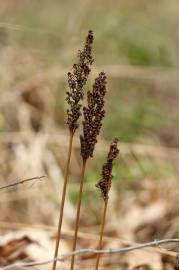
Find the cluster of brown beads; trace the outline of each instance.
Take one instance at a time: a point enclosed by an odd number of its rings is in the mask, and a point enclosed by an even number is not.
[[[97,78],[95,80],[92,91],[88,91],[87,96],[87,106],[83,108],[84,119],[83,122],[83,135],[80,136],[81,148],[81,153],[83,160],[87,160],[88,158],[93,156],[94,149],[97,142],[97,137],[99,134],[102,124],[102,119],[103,119],[105,115],[104,104],[104,97],[106,93],[106,76],[104,72],[101,72]]]
[[[73,72],[68,72],[68,85],[70,90],[66,92],[67,98],[66,96],[66,100],[69,106],[69,108],[67,111],[67,124],[71,132],[74,133],[77,128],[78,128],[79,124],[78,125],[78,120],[81,114],[81,106],[82,106],[80,102],[83,98],[84,94],[83,92],[83,88],[87,81],[88,76],[90,72],[90,65],[92,65],[93,61],[92,54],[93,34],[94,33],[90,30],[86,39],[86,41],[84,49],[78,53],[78,63],[73,65]]]
[[[113,162],[116,158],[118,156],[119,150],[117,147],[117,145],[118,139],[113,139],[115,140],[111,143],[109,151],[107,158],[107,162],[103,165],[102,169],[102,173],[101,174],[102,178],[96,185],[101,191],[103,198],[105,202],[108,200],[108,194],[111,187],[112,178],[113,178],[112,174]]]

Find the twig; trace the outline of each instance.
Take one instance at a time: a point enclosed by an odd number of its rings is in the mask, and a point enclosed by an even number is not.
[[[47,177],[45,176],[39,176],[41,177],[35,176],[37,177],[27,178],[29,179],[24,179],[20,181],[15,182],[4,186],[0,187],[0,191],[1,190],[9,188],[16,186],[20,184],[23,184],[30,181],[37,180],[42,180],[40,179]]]
[[[55,259],[57,261],[64,261],[65,259],[74,255],[77,256],[86,254],[90,255],[97,254],[112,254],[119,253],[117,254],[129,252],[135,250],[137,250],[150,247],[158,247],[163,244],[172,243],[179,243],[179,238],[175,238],[177,239],[172,239],[154,240],[154,241],[142,244],[140,244],[128,247],[121,248],[105,249],[97,250],[99,249],[81,249],[71,252],[63,254]],[[46,265],[51,263],[55,260],[54,259],[51,259],[42,261],[37,262],[23,263],[16,263],[8,265],[3,268],[5,270],[12,269],[15,267],[28,267],[35,266]]]

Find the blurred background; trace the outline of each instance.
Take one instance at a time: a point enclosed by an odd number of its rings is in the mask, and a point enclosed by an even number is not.
[[[99,192],[94,185],[100,178],[101,167],[107,154],[109,142],[115,137],[119,138],[120,157],[115,163],[113,185],[110,195],[109,208],[106,223],[106,235],[115,238],[105,246],[117,247],[116,239],[138,242],[151,241],[155,239],[179,236],[178,204],[179,200],[178,166],[179,156],[179,112],[178,108],[179,94],[179,2],[175,0],[149,0],[118,1],[82,0],[71,1],[57,0],[23,0],[1,1],[0,18],[0,186],[19,180],[35,176],[47,175],[45,179],[0,191],[0,230],[3,235],[5,231],[23,227],[27,224],[36,225],[40,228],[52,228],[52,240],[55,235],[53,226],[57,226],[60,194],[62,188],[64,168],[68,143],[68,130],[66,124],[66,112],[65,93],[67,89],[67,73],[76,61],[78,50],[82,48],[89,28],[94,31],[94,40],[93,55],[95,60],[86,90],[90,89],[97,72],[105,71],[108,78],[108,89],[106,101],[106,116],[94,157],[89,161],[86,173],[81,219],[80,231],[90,234],[87,240],[81,239],[79,247],[94,246],[93,234],[98,234],[103,203]],[[79,173],[81,162],[79,151],[79,131],[76,135],[73,149],[64,224],[64,250],[70,250],[70,235],[72,235],[79,184]]]

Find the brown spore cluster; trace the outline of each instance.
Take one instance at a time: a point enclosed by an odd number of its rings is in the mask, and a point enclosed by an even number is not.
[[[107,202],[108,198],[108,194],[111,187],[111,184],[113,176],[112,174],[113,162],[117,157],[119,153],[119,149],[117,147],[118,140],[116,137],[112,143],[111,143],[106,163],[105,162],[102,168],[102,172],[101,174],[102,178],[96,185],[97,188],[99,188],[102,194],[102,196],[105,202]]]
[[[102,124],[102,119],[103,119],[105,115],[104,104],[104,99],[106,92],[106,86],[107,80],[106,76],[104,72],[101,72],[97,78],[96,78],[94,83],[93,86],[92,91],[88,91],[87,96],[87,106],[84,106],[83,109],[84,120],[83,121],[83,135],[80,136],[81,148],[81,155],[83,159],[83,160],[87,160],[89,157],[93,157],[93,153],[94,151],[95,145],[97,142],[97,137],[99,134]]]
[[[69,106],[67,110],[67,124],[69,128],[69,129],[73,134],[79,126],[78,121],[78,120],[81,115],[81,102],[83,99],[84,93],[83,88],[87,81],[88,76],[91,70],[90,67],[94,61],[92,57],[93,34],[91,30],[88,33],[85,44],[84,49],[79,51],[78,54],[78,63],[74,64],[73,66],[73,70],[72,72],[68,72],[67,77],[68,75],[68,81],[69,91],[66,92],[66,100]]]

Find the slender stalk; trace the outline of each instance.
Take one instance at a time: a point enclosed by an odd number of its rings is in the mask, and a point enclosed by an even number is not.
[[[40,180],[46,176],[39,176],[41,177],[36,176],[36,177],[29,178],[18,181],[4,186],[1,186],[0,189],[1,190],[9,188],[16,186],[20,184],[23,184],[30,181],[36,180]]]
[[[78,229],[79,225],[79,221],[81,205],[83,189],[84,179],[86,164],[86,159],[83,159],[82,167],[81,171],[80,182],[80,187],[78,200],[77,207],[76,220],[75,225],[75,229],[73,243],[73,247],[72,251],[75,251],[77,242]],[[71,258],[71,265],[70,270],[73,270],[74,268],[74,264],[75,258],[74,254]]]
[[[96,187],[100,189],[104,202],[104,208],[101,222],[100,237],[98,246],[98,250],[100,250],[102,248],[102,244],[104,229],[106,216],[107,208],[109,197],[109,193],[111,186],[113,176],[112,173],[113,166],[113,162],[117,157],[119,153],[119,149],[117,147],[118,140],[116,137],[110,145],[109,151],[107,156],[107,160],[102,167],[102,171],[101,173],[102,179],[100,179],[96,185]],[[100,257],[100,255],[98,252],[97,256],[95,270],[98,270]]]
[[[100,233],[100,237],[98,247],[99,250],[102,249],[102,244],[104,229],[106,216],[108,201],[108,200],[107,198],[104,204],[104,208],[103,213],[101,226]],[[97,256],[95,268],[95,270],[98,270],[100,257],[101,254],[99,253],[98,252]]]
[[[72,149],[73,139],[74,133],[72,132],[70,132],[69,140],[69,144],[67,158],[66,166],[64,175],[64,179],[62,195],[61,199],[60,210],[60,214],[59,218],[57,234],[56,239],[56,243],[54,255],[54,259],[52,269],[53,270],[57,269],[56,268],[57,260],[55,260],[58,256],[59,245],[61,238],[61,232],[63,217],[64,208],[66,193],[68,178],[69,173],[69,169],[71,157]]]

